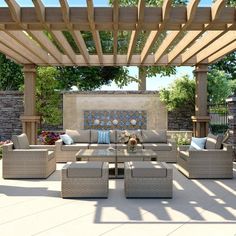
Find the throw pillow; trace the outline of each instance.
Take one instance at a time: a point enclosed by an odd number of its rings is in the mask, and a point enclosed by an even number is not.
[[[198,138],[192,137],[191,143],[189,149],[190,150],[199,150],[204,149],[206,142],[207,138],[206,137],[202,138]]]
[[[13,135],[12,137],[12,141],[15,149],[30,149],[30,147],[28,139],[26,134],[24,133],[20,135]]]
[[[90,130],[72,130],[66,129],[66,134],[67,134],[72,138],[74,143],[89,143],[90,141]]]
[[[62,140],[64,144],[69,145],[73,144],[74,143],[72,138],[67,134],[62,134],[64,135],[60,135],[60,137]]]
[[[110,132],[108,131],[98,131],[98,144],[110,144]]]
[[[223,136],[224,135],[214,135],[211,133],[209,133],[207,137],[206,145],[206,149],[220,149],[222,144]]]
[[[225,133],[223,137],[222,143],[227,143],[228,140],[230,136],[229,128]]]

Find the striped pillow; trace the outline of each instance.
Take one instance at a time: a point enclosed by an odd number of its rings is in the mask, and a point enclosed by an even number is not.
[[[98,144],[110,144],[110,132],[108,131],[98,131]]]

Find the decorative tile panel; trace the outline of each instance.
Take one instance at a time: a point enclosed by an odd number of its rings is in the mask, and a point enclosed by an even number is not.
[[[127,129],[129,130],[142,129],[146,129],[147,127],[147,116],[146,111],[128,110],[91,110],[89,111],[84,111],[84,129],[96,129],[103,130],[116,129],[123,130]]]

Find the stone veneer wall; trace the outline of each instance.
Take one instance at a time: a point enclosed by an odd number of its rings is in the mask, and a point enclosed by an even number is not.
[[[168,114],[168,130],[193,130],[193,124],[191,118],[192,115],[193,117],[194,111],[190,111],[192,110],[187,107],[186,107],[173,111],[169,111]]]
[[[159,130],[163,129],[167,129],[167,111],[166,107],[160,100],[159,96],[157,92],[149,91],[97,91],[93,92],[68,92],[64,93],[63,102],[63,125],[64,129],[84,129],[84,111],[95,110],[114,110],[118,111],[123,110],[128,110],[145,111],[147,115],[147,129],[155,129]]]
[[[22,115],[24,111],[23,104],[23,93],[22,93],[18,91],[0,91],[0,140],[4,140],[9,139],[11,138],[12,134],[20,134],[22,131],[22,127],[20,119],[20,115]]]

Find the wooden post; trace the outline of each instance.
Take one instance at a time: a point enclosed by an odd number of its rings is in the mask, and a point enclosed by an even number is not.
[[[210,117],[208,116],[207,105],[207,78],[208,66],[204,64],[199,64],[201,65],[197,65],[195,71],[194,71],[196,79],[196,83],[195,102],[195,116],[192,116],[193,126],[193,136],[198,137],[203,137],[207,136],[209,127],[209,123]]]
[[[37,144],[37,130],[38,124],[40,120],[40,117],[36,115],[36,89],[35,85],[36,81],[36,72],[35,65],[31,64],[28,64],[24,66],[24,71],[23,69],[24,75],[24,114],[20,118],[22,122],[23,132],[24,133],[26,133],[29,140],[30,144]]]

